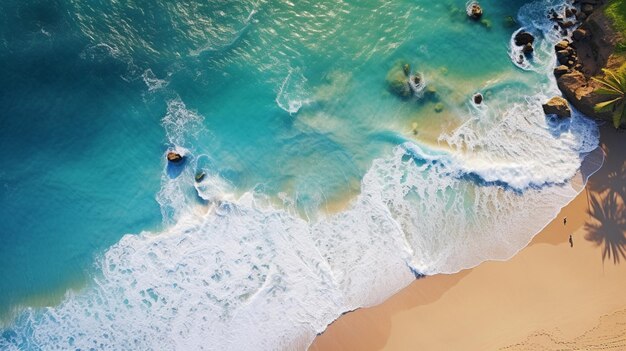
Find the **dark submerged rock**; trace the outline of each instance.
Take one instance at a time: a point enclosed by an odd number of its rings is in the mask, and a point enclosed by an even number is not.
[[[480,105],[483,101],[483,95],[479,93],[477,93],[473,96],[473,100],[476,105]]]
[[[202,171],[198,171],[195,175],[195,181],[199,183],[200,182],[205,179],[206,175],[206,173]]]
[[[527,32],[523,31],[517,33],[514,38],[515,45],[520,46],[525,46],[525,45],[530,43],[531,45],[533,44],[535,39],[533,35]]]
[[[523,46],[522,51],[526,56],[527,56],[531,55],[534,51],[534,49],[531,43],[527,43],[527,44]]]
[[[396,64],[391,68],[386,77],[388,88],[391,92],[403,98],[408,98],[411,94],[411,90],[409,82],[409,78],[405,71],[405,64]]]

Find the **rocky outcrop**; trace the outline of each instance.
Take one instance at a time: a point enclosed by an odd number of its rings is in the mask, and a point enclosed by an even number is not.
[[[523,46],[527,44],[533,44],[535,39],[533,35],[529,33],[524,31],[521,31],[515,35],[514,39],[515,45],[519,46]]]
[[[411,89],[409,84],[410,66],[407,64],[396,64],[391,68],[386,77],[387,84],[390,91],[395,94],[403,98],[408,98],[411,94]]]
[[[594,92],[597,87],[596,83],[579,71],[573,71],[570,73],[564,74],[557,79],[557,83],[559,88],[571,104],[585,115],[596,118],[606,118],[611,117],[604,113],[597,113],[594,108],[596,104],[604,100],[606,98]]]
[[[516,46],[520,46],[522,47],[522,51],[524,55],[529,56],[534,52],[533,44],[535,40],[535,39],[533,35],[529,33],[524,31],[521,31],[515,35],[514,40]]]
[[[483,101],[483,95],[479,93],[478,93],[473,96],[473,100],[476,105],[480,105]]]
[[[415,73],[411,74],[411,65],[404,63],[398,63],[392,67],[388,73],[386,79],[389,90],[393,93],[403,98],[408,98],[414,94],[421,93],[424,89],[424,81],[419,73]]]
[[[571,110],[568,103],[564,98],[560,97],[552,97],[549,101],[542,105],[543,110],[546,115],[555,115],[560,118],[567,118],[571,117]]]
[[[590,78],[601,73],[601,68],[615,68],[621,66],[621,59],[612,56],[618,38],[612,28],[609,20],[604,14],[601,8],[603,0],[583,0],[578,2],[581,10],[570,9],[570,13],[576,16],[577,20],[581,22],[579,27],[572,32],[572,42],[564,40],[555,45],[555,51],[559,65],[554,71],[559,89],[575,108],[588,116],[596,118],[610,118],[609,114],[596,112],[594,108],[597,103],[606,99],[594,92],[600,84]]]
[[[474,20],[478,20],[482,17],[483,13],[483,12],[482,8],[478,2],[473,2],[468,5],[467,9],[467,13],[470,18]]]
[[[184,157],[178,153],[171,151],[169,152],[168,152],[166,157],[169,162],[174,163],[179,163],[183,161]]]

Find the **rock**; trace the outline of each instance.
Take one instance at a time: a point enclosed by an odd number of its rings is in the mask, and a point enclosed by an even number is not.
[[[419,73],[417,73],[409,77],[409,86],[412,92],[417,94],[418,93],[424,90],[423,81],[423,80]]]
[[[386,77],[387,84],[390,91],[395,94],[399,96],[404,98],[408,98],[411,94],[411,89],[409,83],[408,78],[404,71],[404,64],[396,64],[391,68]]]
[[[199,183],[200,182],[206,177],[206,173],[202,171],[198,171],[195,175],[195,181]]]
[[[480,5],[476,2],[472,2],[467,8],[467,13],[470,18],[474,20],[478,20],[482,17],[483,13],[483,11]]]
[[[534,49],[531,43],[527,43],[522,49],[522,51],[526,56],[531,55],[534,51]]]
[[[430,85],[427,85],[424,91],[424,93],[425,97],[431,100],[436,100],[438,99],[437,92],[436,88],[433,86],[429,84]]]
[[[595,104],[602,100],[598,100],[597,94],[593,94],[594,88],[588,85],[587,79],[585,78],[584,74],[579,71],[573,71],[563,75],[557,79],[557,84],[559,88],[563,93],[569,102],[578,110],[588,116],[598,117],[598,115],[594,109]]]
[[[557,59],[561,60],[562,59],[568,59],[571,55],[570,51],[566,49],[562,50],[560,50],[556,52],[557,56]]]
[[[585,29],[579,28],[575,30],[574,31],[572,35],[572,36],[574,40],[578,41],[582,40],[588,36],[588,32]]]
[[[443,103],[438,103],[436,104],[434,109],[436,113],[439,113],[443,111],[444,107]]]
[[[408,77],[410,74],[410,65],[408,64],[404,64],[403,66],[403,70],[404,74]]]
[[[535,39],[533,35],[527,32],[522,31],[518,33],[517,33],[514,38],[515,45],[519,46],[523,46],[529,43],[533,44]]]
[[[557,12],[553,9],[552,9],[549,11],[548,18],[554,20],[559,20],[560,18],[560,17]]]
[[[511,16],[506,16],[504,19],[504,26],[508,28],[512,28],[517,26],[517,23],[515,19]]]
[[[581,12],[577,14],[576,15],[576,19],[581,22],[585,20],[586,20],[587,16],[588,17],[585,13]]]
[[[473,100],[476,105],[480,105],[483,101],[483,95],[479,93],[478,93],[473,96]]]
[[[570,60],[570,57],[568,56],[557,56],[557,59],[560,65],[567,65],[568,61]]]
[[[565,12],[565,16],[567,17],[571,17],[574,13],[571,8],[566,8]]]
[[[581,7],[581,11],[588,16],[594,11],[594,6],[588,3],[586,4],[585,4]]]
[[[574,26],[576,24],[572,21],[567,21],[559,23],[559,26],[562,28],[570,28]]]
[[[542,105],[543,110],[546,115],[549,115],[553,114],[561,118],[571,117],[571,110],[568,103],[564,98],[560,97],[553,97],[546,103]]]
[[[568,67],[564,65],[560,65],[554,69],[554,74],[557,78],[569,72],[569,68]]]
[[[172,163],[178,163],[182,161],[183,161],[184,157],[176,152],[171,151],[167,153],[167,160]]]
[[[565,40],[563,40],[559,42],[555,45],[555,51],[566,50],[569,46],[569,41]]]
[[[416,75],[411,76],[411,82],[417,86],[421,85],[422,80],[420,75],[418,74],[414,74]]]

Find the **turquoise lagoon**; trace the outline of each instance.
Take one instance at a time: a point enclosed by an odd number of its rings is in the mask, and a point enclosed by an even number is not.
[[[148,1],[4,1],[0,6],[0,85],[0,142],[4,164],[0,172],[0,285],[0,348],[26,350],[71,349],[302,349],[342,312],[380,302],[420,275],[455,272],[490,259],[507,259],[524,246],[578,191],[588,171],[579,172],[584,156],[598,147],[596,125],[579,114],[564,122],[544,117],[540,104],[558,92],[551,74],[554,63],[551,47],[560,37],[545,16],[549,8],[563,9],[563,1],[483,1],[484,22],[467,20],[464,1]],[[431,92],[402,99],[389,92],[385,78],[392,67],[405,62],[423,78]],[[537,35],[535,57],[516,64],[519,53],[510,43],[513,33],[523,27]],[[166,165],[164,156],[169,149],[186,155],[183,166]],[[472,103],[472,96],[480,91],[486,99],[479,107]],[[198,171],[207,174],[200,183],[193,181]]]

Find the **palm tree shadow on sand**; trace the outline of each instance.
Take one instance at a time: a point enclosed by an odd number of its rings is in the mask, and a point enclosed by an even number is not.
[[[621,260],[626,260],[626,213],[622,196],[617,191],[608,191],[604,197],[599,194],[590,194],[589,201],[590,206],[589,211],[590,218],[585,224],[586,233],[585,239],[594,243],[598,246],[603,246],[602,251],[602,258],[603,262],[607,259],[612,259],[614,264],[619,264]]]
[[[622,261],[626,261],[626,211],[625,207],[626,193],[626,162],[621,154],[626,146],[626,138],[620,135],[605,134],[605,139],[602,145],[603,152],[611,161],[605,162],[595,175],[589,179],[587,188],[589,217],[584,226],[586,232],[585,239],[602,248],[602,261],[611,260],[617,265]],[[603,133],[612,133],[608,130]]]

